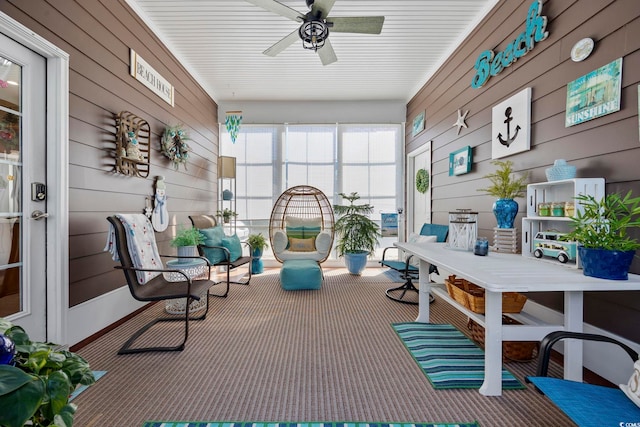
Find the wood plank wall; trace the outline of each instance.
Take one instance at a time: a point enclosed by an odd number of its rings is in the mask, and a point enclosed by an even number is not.
[[[69,97],[70,154],[69,183],[70,307],[125,285],[122,273],[113,269],[114,264],[108,253],[103,252],[108,228],[106,217],[116,212],[142,213],[146,197],[154,194],[155,175],[164,175],[167,186],[168,207],[171,218],[170,227],[157,235],[160,252],[168,253],[168,242],[178,225],[189,225],[189,214],[215,212],[217,196],[218,114],[216,104],[130,8],[124,0],[28,0],[0,0],[0,10],[70,54]],[[149,178],[128,177],[114,173],[115,128],[114,115],[121,111],[129,111],[145,119],[151,126],[151,163]],[[175,87],[175,107],[169,105],[129,75],[129,51],[130,47]],[[182,124],[189,134],[191,151],[187,169],[174,170],[168,159],[160,153],[160,139],[165,126]]]
[[[407,105],[406,151],[410,152],[432,140],[432,190],[433,222],[448,223],[448,212],[460,208],[471,208],[479,211],[479,234],[491,238],[496,221],[491,211],[494,198],[476,190],[489,184],[482,176],[495,170],[491,162],[491,110],[494,105],[527,87],[532,87],[532,127],[531,150],[502,159],[512,160],[517,171],[530,173],[530,182],[546,182],[544,170],[560,157],[577,166],[577,177],[605,177],[607,193],[632,190],[640,196],[640,147],[638,129],[638,85],[640,81],[640,10],[639,0],[545,0],[541,14],[548,17],[549,38],[535,45],[533,50],[478,89],[471,88],[475,59],[485,49],[501,51],[525,29],[525,16],[533,0],[506,0],[500,2]],[[620,57],[623,57],[622,104],[620,111],[573,127],[564,127],[567,83]],[[585,321],[640,343],[640,330],[634,326],[640,323],[640,300],[637,293],[603,292],[586,295],[585,300]],[[448,177],[448,153],[470,145],[473,150],[473,164],[471,173]],[[570,51],[576,41],[589,36],[596,42],[594,52],[586,60],[577,63],[570,60]],[[557,310],[562,311],[562,297],[555,294],[530,294],[533,299]],[[412,139],[411,132],[412,120],[420,111],[426,111],[426,130]],[[467,121],[468,129],[462,129],[459,135],[452,124],[456,122],[458,109],[469,110]],[[519,229],[525,205],[522,198],[516,223]],[[640,262],[636,258],[631,271],[640,274]]]

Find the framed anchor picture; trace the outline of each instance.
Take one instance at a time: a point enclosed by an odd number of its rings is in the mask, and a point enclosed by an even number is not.
[[[496,159],[509,156],[517,153],[530,150],[531,104],[531,88],[526,88],[492,108],[492,159]]]

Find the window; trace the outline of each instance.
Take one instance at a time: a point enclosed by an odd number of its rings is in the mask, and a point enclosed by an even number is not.
[[[403,202],[401,189],[402,177],[402,136],[403,128],[401,124],[379,125],[243,125],[235,143],[231,143],[229,136],[223,125],[220,130],[220,155],[236,157],[236,191],[238,219],[248,226],[252,233],[259,232],[268,233],[268,223],[273,205],[281,193],[286,189],[296,185],[310,185],[322,190],[333,203],[342,202],[337,194],[356,192],[361,196],[361,200],[374,206],[375,213],[372,219],[380,223],[380,213],[394,213]]]

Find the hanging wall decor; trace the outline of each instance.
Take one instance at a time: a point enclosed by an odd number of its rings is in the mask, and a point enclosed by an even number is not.
[[[412,137],[415,137],[425,129],[425,111],[424,111],[420,113],[413,119],[412,130]]]
[[[425,169],[419,169],[416,174],[415,181],[416,189],[418,192],[423,194],[427,192],[429,187],[429,172]]]
[[[459,135],[461,128],[468,128],[467,124],[466,123],[466,116],[468,115],[469,111],[470,110],[466,110],[463,114],[462,110],[458,109],[456,122],[451,126],[453,127],[457,127],[457,135]]]
[[[187,134],[180,125],[177,125],[166,128],[161,139],[161,153],[171,160],[176,171],[182,163],[186,171],[187,167],[188,154],[191,150],[189,146],[185,141],[189,139]]]
[[[116,117],[116,160],[115,171],[125,175],[145,178],[149,175],[150,161],[150,146],[149,142],[150,130],[149,124],[146,121],[130,112],[122,111]]]
[[[156,176],[154,206],[151,217],[151,220],[154,230],[161,233],[167,229],[169,222],[169,216],[167,206],[166,183],[165,185],[164,176]]]
[[[573,126],[620,110],[621,102],[622,58],[618,59],[597,69],[569,83],[567,89],[565,127]]]
[[[472,159],[472,149],[469,145],[465,147],[453,152],[449,156],[449,176],[459,175],[467,173],[471,171]]]
[[[492,108],[492,159],[496,159],[512,155],[521,152],[530,150],[531,95],[532,91],[530,87],[525,89],[514,95]]]
[[[228,132],[230,136],[232,143],[235,143],[236,139],[238,135],[240,126],[242,121],[242,111],[227,111],[226,114],[225,125]]]

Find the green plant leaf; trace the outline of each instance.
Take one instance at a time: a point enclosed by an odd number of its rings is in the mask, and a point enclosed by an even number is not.
[[[4,384],[6,380],[10,380],[14,376],[18,377],[22,375],[28,376],[29,380],[20,387],[8,393],[0,395],[0,408],[4,408],[0,412],[0,425],[7,427],[22,427],[37,411],[45,398],[45,385],[43,380],[38,377],[29,375],[23,372],[19,369],[4,365],[3,364],[0,368],[7,367],[15,369],[21,373],[11,372],[11,376],[5,375],[8,371],[4,369],[0,370],[0,384]]]
[[[47,391],[49,395],[49,400],[47,418],[53,419],[55,415],[59,414],[68,402],[70,393],[73,391],[71,383],[67,375],[62,371],[55,371],[50,374],[47,379]]]

